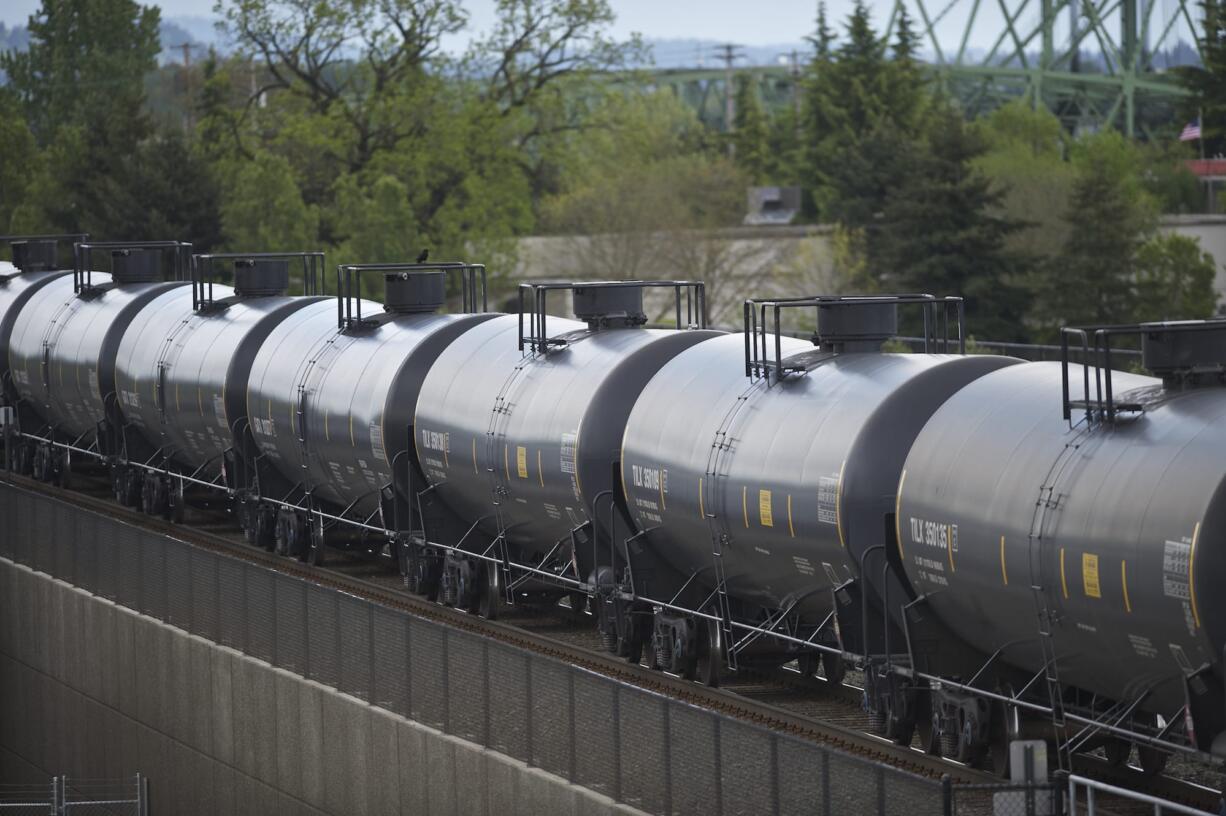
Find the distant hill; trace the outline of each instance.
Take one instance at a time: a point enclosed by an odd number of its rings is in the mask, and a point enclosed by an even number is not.
[[[214,28],[214,19],[198,16],[167,17],[161,21],[159,35],[163,49],[160,62],[182,62],[182,44],[187,43],[192,45],[194,58],[199,58],[209,46],[223,52],[228,49],[228,41]],[[29,31],[24,25],[9,27],[0,21],[0,50],[26,50],[29,42]],[[0,82],[4,77],[0,73]]]

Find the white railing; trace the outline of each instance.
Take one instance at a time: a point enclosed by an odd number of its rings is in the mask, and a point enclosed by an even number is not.
[[[1106,794],[1113,797],[1152,806],[1154,816],[1161,816],[1168,814],[1182,814],[1186,816],[1218,816],[1225,811],[1220,810],[1217,814],[1197,809],[1076,775],[1069,775],[1068,780],[1069,810],[1070,816],[1077,816],[1079,807],[1084,807],[1085,816],[1096,816],[1096,793]],[[1079,797],[1079,789],[1084,789],[1084,797]]]

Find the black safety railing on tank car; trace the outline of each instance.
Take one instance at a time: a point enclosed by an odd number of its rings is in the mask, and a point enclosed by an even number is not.
[[[1082,410],[1088,424],[1097,421],[1114,422],[1121,413],[1134,413],[1141,410],[1140,404],[1117,401],[1113,383],[1113,358],[1119,359],[1121,350],[1112,348],[1113,338],[1128,336],[1138,337],[1157,329],[1167,332],[1184,333],[1219,330],[1226,326],[1226,318],[1200,321],[1068,327],[1061,328],[1062,406],[1063,418],[1071,423],[1074,410]],[[1082,358],[1082,400],[1072,399],[1069,375],[1071,353],[1078,350]],[[1070,347],[1070,338],[1078,341],[1079,347]],[[1135,359],[1136,352],[1128,349],[1128,354]],[[1093,368],[1093,393],[1091,389],[1091,368]]]
[[[471,264],[463,262],[439,262],[435,263],[392,263],[348,264],[337,266],[337,298],[338,330],[356,330],[370,325],[369,319],[363,317],[362,311],[361,276],[368,272],[420,274],[440,271],[458,277],[462,298],[462,313],[469,314],[488,312],[487,285],[487,272],[484,264]]]
[[[303,278],[303,295],[308,296],[318,295],[325,261],[325,252],[316,251],[236,253],[219,253],[197,254],[193,256],[190,271],[194,311],[206,311],[215,306],[214,285],[219,268],[228,263],[232,265],[244,261],[272,260],[301,261]]]
[[[567,343],[560,337],[549,337],[546,327],[548,293],[555,291],[572,291],[584,287],[670,289],[674,291],[674,314],[677,328],[690,327],[704,329],[708,326],[705,285],[702,281],[672,280],[621,280],[617,281],[600,281],[521,283],[518,288],[519,331],[518,344],[519,351],[529,349],[534,353],[548,352],[550,348],[564,347]],[[528,314],[528,325],[525,333],[524,315]]]
[[[88,240],[89,233],[66,233],[64,234],[25,234],[0,236],[0,242],[9,244],[12,249],[14,266],[18,268],[19,273],[24,271],[24,266],[18,262],[17,252],[14,245],[29,242],[55,242],[57,246],[57,252],[55,263],[58,267],[58,244],[64,243],[74,244]],[[0,276],[1,281],[7,276]]]
[[[158,251],[169,257],[171,262],[163,275],[163,280],[174,281],[184,281],[188,279],[191,260],[192,243],[177,241],[151,241],[141,242],[109,241],[107,242],[77,242],[74,247],[74,293],[79,294],[92,292],[95,288],[92,284],[92,255],[94,250],[101,250],[113,252],[121,250]]]
[[[958,354],[966,354],[964,303],[961,297],[937,297],[926,293],[873,296],[813,296],[776,299],[747,299],[743,305],[743,323],[745,350],[745,375],[751,377],[768,375],[773,371],[776,379],[782,379],[790,369],[785,365],[782,344],[783,333],[781,316],[784,310],[813,308],[816,330],[811,338],[815,345],[822,345],[823,340],[817,318],[820,309],[843,305],[920,305],[923,318],[922,353],[949,353],[956,341]],[[956,329],[956,336],[950,337],[951,323]]]

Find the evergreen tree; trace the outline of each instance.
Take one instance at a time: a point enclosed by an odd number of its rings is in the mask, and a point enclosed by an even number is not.
[[[1202,115],[1202,132],[1206,154],[1211,156],[1226,153],[1226,0],[1201,0],[1203,23],[1203,36],[1199,42],[1202,61],[1200,66],[1186,66],[1175,69],[1191,94],[1184,103],[1182,112],[1189,122]]]
[[[37,150],[31,133],[14,98],[0,90],[0,143],[3,147],[0,151],[0,233],[12,231],[13,212],[26,197],[26,192],[37,166]]]
[[[1052,331],[1062,325],[1098,325],[1127,322],[1135,312],[1134,282],[1137,276],[1137,253],[1154,226],[1154,214],[1144,194],[1132,178],[1120,168],[1121,153],[1116,142],[1123,138],[1111,134],[1089,145],[1074,182],[1065,219],[1069,227],[1068,237],[1060,253],[1045,269],[1041,289],[1044,314]]]
[[[897,189],[890,195],[879,220],[874,225],[867,248],[870,266],[888,289],[964,297],[969,330],[973,335],[1001,340],[1021,340],[1026,297],[1019,283],[1024,264],[1006,250],[1006,240],[1019,226],[998,214],[1003,196],[972,164],[987,149],[978,132],[967,126],[957,112],[947,108],[936,115],[926,144],[913,144],[905,151],[913,170],[897,180]]]
[[[143,79],[155,66],[160,47],[158,37],[159,13],[157,7],[142,7],[132,0],[43,0],[40,10],[29,18],[30,45],[25,52],[11,51],[0,54],[0,67],[8,76],[9,87],[22,102],[30,128],[41,144],[48,144],[59,128],[66,126],[133,128],[140,134],[146,127],[141,107],[144,98]]]
[[[738,79],[735,103],[735,130],[733,136],[736,162],[745,172],[753,184],[764,184],[770,175],[769,132],[769,123],[758,96],[753,78],[742,75]]]

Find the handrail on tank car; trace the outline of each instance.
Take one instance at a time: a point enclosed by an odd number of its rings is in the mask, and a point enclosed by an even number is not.
[[[743,305],[743,325],[745,349],[745,375],[750,378],[766,375],[774,368],[776,380],[782,379],[786,372],[783,364],[781,314],[784,309],[814,308],[815,330],[812,341],[819,346],[822,340],[816,318],[822,307],[874,304],[921,305],[924,320],[923,353],[948,353],[951,347],[950,326],[950,311],[956,312],[958,353],[965,354],[965,322],[963,298],[954,296],[939,297],[929,294],[897,294],[893,295],[820,295],[788,298],[746,299]],[[773,316],[774,358],[769,358],[767,310]]]
[[[57,243],[57,252],[56,265],[58,265],[58,244],[62,242],[69,242],[73,244],[88,240],[89,233],[65,233],[61,234],[24,234],[0,235],[0,241],[9,244],[11,248],[14,244],[32,241],[46,242],[51,241]],[[25,269],[17,262],[16,251],[14,247],[13,252],[13,263],[18,269],[20,273]],[[5,276],[0,276],[1,280]]]
[[[485,313],[488,309],[486,268],[484,264],[473,264],[458,262],[344,264],[337,267],[337,301],[338,329],[342,331],[361,328],[369,324],[363,317],[361,307],[361,273],[373,271],[384,272],[402,272],[412,274],[440,271],[446,273],[456,273],[460,279],[463,303],[462,312],[466,314]],[[478,294],[480,299],[480,304],[478,309]]]
[[[164,240],[160,241],[129,241],[77,242],[74,246],[74,294],[87,293],[94,290],[92,283],[92,265],[90,261],[93,250],[157,250],[170,255],[172,262],[172,276],[168,280],[183,281],[188,278],[192,246],[190,242]]]
[[[292,252],[218,253],[206,253],[193,255],[190,271],[194,311],[206,310],[214,306],[215,300],[213,295],[214,273],[218,264],[228,261],[281,260],[301,260],[303,269],[303,296],[313,296],[319,294],[319,285],[325,262],[325,252],[317,250]]]
[[[1112,338],[1123,336],[1140,336],[1159,329],[1164,332],[1185,333],[1216,330],[1226,326],[1226,319],[1217,318],[1204,320],[1174,321],[1156,321],[1143,323],[1065,327],[1061,328],[1061,351],[1063,418],[1071,423],[1073,408],[1084,408],[1088,424],[1100,418],[1112,424],[1120,412],[1139,410],[1139,406],[1116,404],[1112,379]],[[1069,381],[1069,337],[1080,338],[1083,363],[1083,400],[1079,402],[1071,399]],[[1091,364],[1094,368],[1096,392],[1092,402],[1090,397],[1089,372]],[[1091,332],[1094,338],[1092,350],[1088,341]]]
[[[549,292],[566,290],[573,291],[579,288],[597,286],[611,288],[645,288],[672,289],[674,293],[675,326],[679,329],[684,325],[704,330],[708,326],[705,289],[705,282],[693,280],[616,280],[609,281],[534,282],[521,283],[518,288],[519,333],[518,348],[522,352],[527,346],[533,353],[548,352],[550,347],[566,346],[566,342],[562,339],[549,337],[546,332],[547,298]],[[533,299],[529,320],[528,334],[524,332],[525,295],[530,292]],[[686,321],[682,322],[682,302],[684,296]]]

